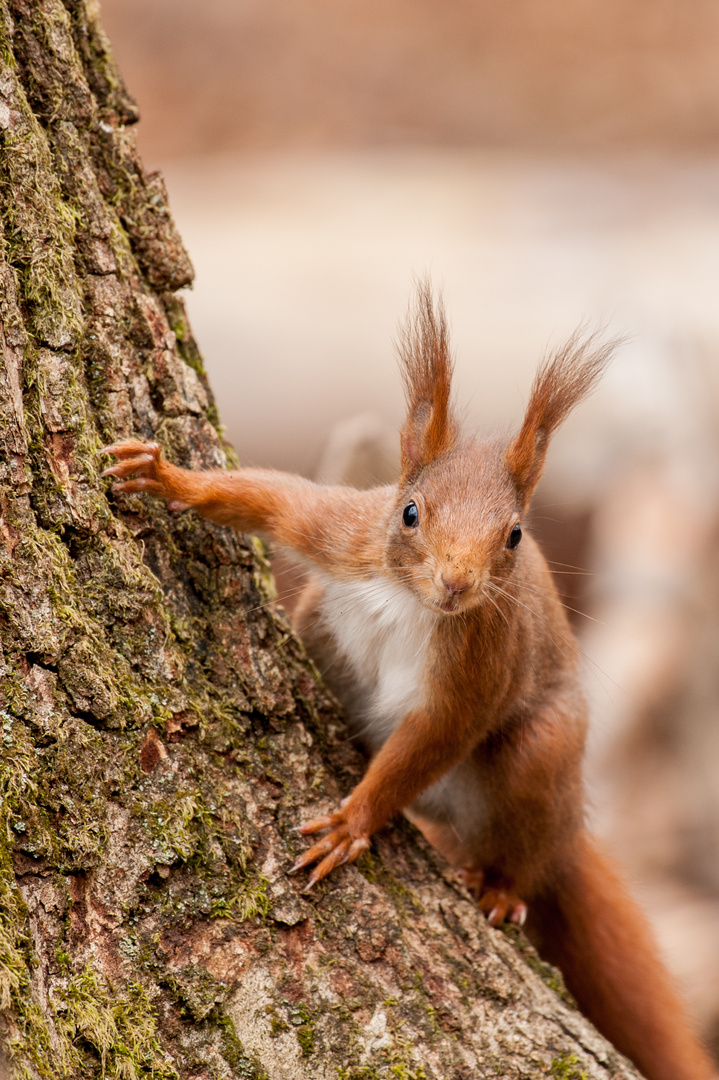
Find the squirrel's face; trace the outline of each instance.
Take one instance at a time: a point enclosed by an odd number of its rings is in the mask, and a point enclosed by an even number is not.
[[[502,448],[485,444],[465,446],[429,465],[414,483],[400,488],[389,535],[386,564],[398,581],[411,589],[427,607],[447,615],[463,613],[491,599],[492,590],[512,576],[522,535],[518,495],[505,463]]]

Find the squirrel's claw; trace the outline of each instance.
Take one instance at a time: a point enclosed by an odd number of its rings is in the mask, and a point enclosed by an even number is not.
[[[346,862],[351,840],[350,836],[344,836],[318,864],[311,873],[303,892],[308,892],[320,880],[329,874],[332,870]]]
[[[290,873],[296,872],[327,856],[337,845],[340,839],[344,839],[344,836],[337,836],[337,832],[342,834],[343,830],[335,830],[319,841],[306,851],[301,854],[291,869]]]
[[[309,821],[297,827],[296,831],[302,835],[310,835],[322,830],[333,827],[342,821],[342,816],[340,812],[339,812]]]
[[[113,492],[121,491],[130,494],[139,492],[143,492],[160,497],[165,497],[165,488],[160,482],[148,477],[136,477],[113,485]]]
[[[104,470],[101,476],[114,476],[123,479],[137,472],[144,476],[154,480],[156,476],[156,470],[161,458],[161,448],[157,442],[142,442],[138,440],[129,440],[124,442],[112,444],[101,449],[100,453],[111,454],[118,459],[117,463]]]
[[[526,904],[520,900],[515,903],[509,915],[509,921],[521,927],[525,925],[528,913],[528,909]]]
[[[137,472],[153,475],[161,456],[161,450],[159,444],[154,442],[147,443],[136,440],[130,440],[120,443],[112,444],[101,449],[100,453],[114,455],[118,460],[116,464],[112,465],[103,471],[102,476],[115,476],[123,478]]]
[[[119,463],[109,467],[102,472],[101,476],[115,476],[122,477],[130,475],[134,472],[140,470],[144,465],[154,464],[155,458],[149,454],[143,454],[126,459],[122,459]]]
[[[136,439],[132,439],[104,446],[99,452],[102,454],[112,454],[120,460],[140,454],[146,454],[151,456],[156,461],[161,455],[161,449],[158,443],[153,441],[149,442],[145,442]]]
[[[487,888],[478,900],[478,905],[486,916],[489,924],[495,928],[505,921],[522,927],[526,920],[528,911],[527,906],[514,892],[508,890]]]

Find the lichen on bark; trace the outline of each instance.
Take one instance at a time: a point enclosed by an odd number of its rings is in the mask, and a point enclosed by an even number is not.
[[[170,217],[162,179],[144,172],[133,145],[137,109],[123,86],[90,0],[0,0],[0,211],[0,722],[2,729],[0,836],[0,1032],[9,1075],[26,1078],[334,1078],[419,1078],[552,1075],[557,1062],[576,1062],[577,1075],[629,1077],[635,1075],[567,1002],[542,981],[507,936],[487,929],[458,882],[405,823],[381,834],[371,854],[306,897],[286,872],[302,844],[292,828],[302,816],[332,807],[357,778],[362,763],[344,737],[341,719],[281,613],[272,610],[270,573],[258,542],[136,497],[113,497],[100,474],[102,444],[133,435],[158,439],[169,457],[190,467],[224,467],[234,456],[221,439],[217,409],[177,290],[191,280],[192,268]]]

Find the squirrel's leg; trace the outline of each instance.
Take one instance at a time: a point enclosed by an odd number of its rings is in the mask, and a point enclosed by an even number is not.
[[[486,871],[482,894],[478,899],[481,910],[498,918],[494,908],[507,902],[507,916],[519,922],[527,911],[518,905],[525,901],[530,905],[547,880],[555,875],[583,824],[584,815],[581,768],[585,731],[584,700],[569,680],[564,687],[558,687],[550,700],[532,714],[526,715],[503,727],[501,739],[478,745],[472,756],[478,789],[483,792],[488,812],[481,833],[473,844],[470,869],[478,867]]]
[[[308,882],[308,889],[338,865],[352,861],[369,846],[369,835],[380,827],[393,815],[411,804],[418,794],[433,783],[470,752],[477,735],[470,718],[442,715],[419,709],[408,714],[383,745],[371,762],[365,776],[336,813],[306,823],[297,830],[305,836],[327,829],[332,830],[298,859],[293,871],[317,863]],[[443,733],[443,738],[438,738],[438,731]]]
[[[448,823],[430,821],[411,810],[404,813],[420,830],[426,838],[457,870],[462,882],[492,926],[497,926],[506,920],[522,926],[526,920],[528,910],[527,905],[517,894],[511,881],[477,864],[467,846],[463,844],[454,828]]]
[[[447,821],[427,821],[420,812],[411,811],[409,815],[428,839],[458,871],[492,926],[507,920],[523,925],[535,896],[549,876],[555,873],[582,822],[581,760],[585,726],[583,698],[569,679],[565,685],[556,689],[551,700],[533,714],[503,725],[501,739],[487,739],[477,744],[462,768],[471,771],[471,788],[482,793],[483,811],[471,820],[482,827],[469,831],[463,825],[462,801],[446,807]]]
[[[306,556],[330,572],[338,567],[349,573],[378,557],[374,523],[383,519],[390,489],[357,492],[350,488],[321,486],[297,476],[268,469],[215,470],[197,471],[181,468],[164,459],[158,444],[132,440],[103,448],[119,460],[103,472],[120,480],[113,490],[129,493],[145,492],[165,500],[171,510],[193,509],[214,522],[249,532],[265,534]]]

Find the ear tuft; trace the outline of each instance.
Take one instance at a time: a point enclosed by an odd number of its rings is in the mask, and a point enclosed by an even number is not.
[[[450,394],[453,365],[450,352],[445,311],[440,297],[435,308],[429,281],[424,279],[418,282],[417,295],[397,344],[408,409],[406,421],[401,431],[402,475],[404,483],[412,479],[424,466],[454,445],[458,434],[458,427],[450,409]]]
[[[542,474],[548,444],[552,434],[576,405],[593,391],[621,341],[617,339],[604,343],[597,342],[597,333],[585,334],[579,329],[557,352],[542,363],[536,375],[522,426],[518,434],[507,449],[505,460],[525,506]]]

